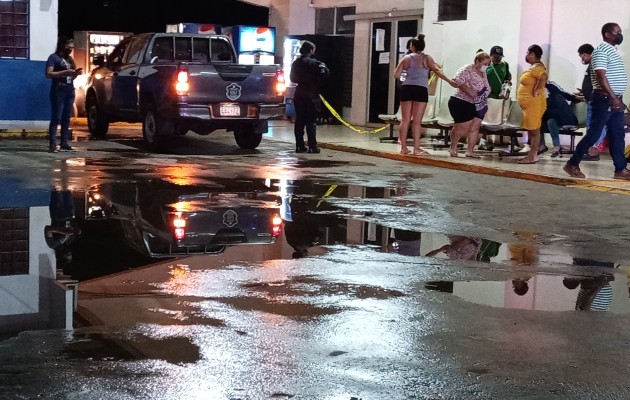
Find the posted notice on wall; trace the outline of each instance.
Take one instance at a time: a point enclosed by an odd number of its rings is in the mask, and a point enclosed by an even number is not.
[[[383,29],[376,29],[375,36],[375,51],[384,51],[385,49],[385,30]]]
[[[390,53],[388,52],[381,52],[383,53],[379,53],[379,57],[378,64],[389,64],[390,57]]]
[[[403,53],[407,51],[407,47],[406,49],[407,43],[413,37],[399,37],[399,52]]]

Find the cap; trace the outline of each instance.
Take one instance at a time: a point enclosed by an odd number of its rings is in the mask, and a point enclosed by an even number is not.
[[[500,46],[493,46],[490,51],[490,55],[496,55],[503,56],[503,48]]]

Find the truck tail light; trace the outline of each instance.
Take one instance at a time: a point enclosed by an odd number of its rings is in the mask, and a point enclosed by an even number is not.
[[[176,91],[178,96],[184,96],[188,95],[190,89],[188,80],[189,78],[189,72],[187,68],[180,67],[177,72]]]
[[[276,83],[275,88],[278,96],[283,96],[286,90],[286,84],[283,71],[282,70],[278,70],[276,74]]]
[[[272,236],[277,238],[280,234],[282,230],[282,219],[277,215],[275,215],[272,220],[272,226],[273,224],[272,231]]]
[[[186,219],[182,218],[181,214],[177,214],[173,220],[174,235],[176,239],[177,240],[181,240],[185,238],[186,232]]]

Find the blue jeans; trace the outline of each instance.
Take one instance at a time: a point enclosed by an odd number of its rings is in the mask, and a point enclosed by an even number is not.
[[[591,114],[592,112],[590,102],[587,106],[586,120],[585,122],[586,126],[589,126],[591,118]],[[604,127],[599,138],[595,144],[594,146],[598,146],[604,139],[606,135],[606,127]]]
[[[552,139],[553,146],[556,147],[560,147],[560,142],[559,131],[560,127],[558,123],[555,119],[551,118],[547,120],[547,127],[549,131],[549,133]],[[541,146],[545,145],[544,135],[541,131]]]
[[[73,105],[75,97],[75,90],[72,85],[64,86],[53,84],[50,92],[51,114],[51,118],[49,126],[49,145],[50,149],[54,149],[56,146],[56,136],[57,126],[61,123],[61,130],[60,134],[62,147],[68,146],[70,139],[69,125],[73,110]]]
[[[589,103],[591,110],[591,120],[587,127],[586,134],[576,147],[575,151],[567,164],[577,166],[588,151],[597,141],[601,135],[603,129],[606,127],[609,140],[609,150],[613,160],[615,172],[620,172],[627,168],[627,162],[624,153],[625,144],[624,119],[624,111],[625,106],[618,111],[612,111],[610,108],[610,98],[602,93],[594,92]]]

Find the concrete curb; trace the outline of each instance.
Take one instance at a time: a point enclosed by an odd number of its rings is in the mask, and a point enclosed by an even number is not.
[[[31,139],[48,138],[48,131],[40,129],[0,129],[0,139]]]
[[[563,186],[571,186],[588,188],[597,186],[598,181],[568,178],[561,178],[533,173],[507,170],[479,165],[475,165],[455,162],[429,156],[421,156],[405,155],[397,153],[378,151],[338,144],[319,142],[319,147],[327,149],[354,153],[364,155],[372,156],[434,167],[450,169],[474,173],[525,180],[541,183]],[[628,194],[627,191],[619,190],[620,193]]]

